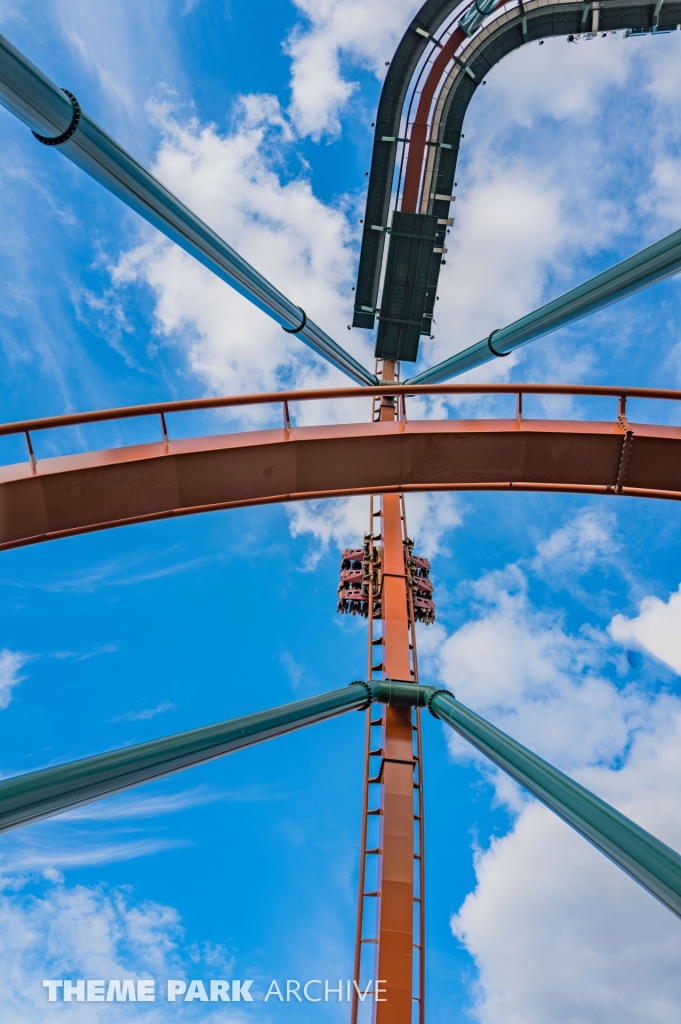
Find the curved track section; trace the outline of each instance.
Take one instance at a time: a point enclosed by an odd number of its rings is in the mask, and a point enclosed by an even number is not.
[[[406,390],[398,398],[401,418],[395,421],[300,427],[289,426],[287,403],[284,428],[160,442],[39,460],[0,468],[0,549],[139,522],[220,509],[344,495],[398,491],[471,490],[486,489],[559,491],[681,499],[681,427],[629,423],[625,415],[626,398],[615,389],[579,388],[575,393],[620,397],[620,414],[615,422],[524,419],[520,411],[515,419],[441,420],[406,421]],[[155,406],[34,421],[30,431],[56,426],[159,412]],[[419,388],[421,394],[486,392],[514,394],[510,386]],[[261,397],[261,401],[309,400],[323,394],[333,397],[357,397],[357,389]],[[210,404],[251,404],[254,396],[165,406],[171,412]],[[570,393],[568,387],[524,386],[521,392]],[[1,434],[29,433],[23,423],[0,428]],[[659,392],[657,397],[681,399],[681,392]],[[390,389],[369,389],[385,396]],[[641,397],[655,397],[654,393],[641,391]]]
[[[492,68],[509,53],[525,44],[554,36],[593,35],[603,32],[626,30],[632,34],[661,33],[675,30],[681,22],[681,1],[671,0],[661,4],[655,0],[606,0],[585,3],[572,0],[529,0],[498,7],[479,31],[469,39],[457,29],[445,44],[448,60],[444,61],[445,50],[433,46],[433,63],[421,89],[420,100],[414,124],[401,124],[407,135],[406,170],[401,209],[435,217],[440,228],[434,239],[436,248],[441,250],[448,219],[464,118],[474,92]],[[409,87],[407,76],[411,65],[413,73],[426,47],[422,45],[420,55],[411,63],[399,59],[386,78],[378,110],[356,293],[354,326],[369,328],[374,327],[385,237],[389,229],[390,203],[402,112],[395,107],[400,96],[403,104]],[[396,59],[413,39],[417,22],[427,12],[430,25],[443,23],[456,5],[445,3],[435,13],[427,3],[414,20],[396,53]],[[428,333],[442,254],[437,251],[432,257],[422,333]],[[429,111],[426,122],[423,98],[428,97]]]
[[[428,0],[414,18],[395,52],[384,82],[376,116],[376,127],[369,178],[353,325],[370,329],[374,327],[376,302],[385,240],[385,231],[373,228],[384,228],[388,224],[392,183],[395,167],[397,143],[383,143],[383,137],[398,139],[403,108],[409,85],[433,34],[437,32],[445,18],[458,6],[457,0]]]

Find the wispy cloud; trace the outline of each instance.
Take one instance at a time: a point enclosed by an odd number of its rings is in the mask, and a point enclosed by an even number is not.
[[[354,269],[354,234],[345,212],[355,203],[347,197],[329,205],[317,198],[306,176],[288,177],[283,170],[283,160],[294,152],[295,135],[275,96],[259,94],[236,98],[231,129],[224,133],[195,120],[183,123],[166,107],[158,107],[159,122],[165,137],[153,169],[165,183],[285,293],[304,298],[307,313],[333,334],[345,330]],[[312,356],[298,340],[283,334],[276,324],[175,246],[148,235],[152,240],[124,255],[112,272],[116,285],[147,284],[156,298],[154,311],[158,336],[172,342],[192,371],[212,392],[227,393],[274,390],[279,386],[317,387],[344,381],[341,374]],[[356,356],[370,363],[370,346],[361,332],[350,332],[343,340]],[[241,418],[270,416],[270,410],[239,411]]]
[[[115,797],[93,803],[67,812],[59,817],[61,822],[78,821],[104,821],[154,817],[172,813],[188,808],[218,801],[225,798],[225,794],[202,787],[197,787],[179,793],[148,797],[133,795]]]
[[[103,561],[71,573],[66,573],[58,579],[42,581],[28,581],[24,579],[1,579],[1,583],[20,589],[39,590],[54,593],[84,593],[93,592],[106,587],[131,586],[193,570],[208,561],[208,556],[177,561],[178,546],[160,551],[135,553]],[[221,556],[212,556],[212,561]],[[101,653],[110,653],[102,648]]]
[[[123,559],[102,563],[95,568],[84,570],[72,576],[51,582],[36,584],[32,584],[39,589],[50,592],[90,592],[104,587],[123,586],[130,586],[192,570],[205,562],[207,558],[198,558],[172,564],[166,564],[138,572],[128,571],[135,562],[143,559]]]
[[[269,787],[257,786],[246,786],[236,790],[213,790],[206,787],[198,787],[167,795],[156,795],[149,797],[134,795],[117,796],[77,808],[60,816],[60,821],[104,821],[156,817],[211,803],[223,801],[233,803],[260,802],[272,799],[275,791]]]
[[[11,701],[13,689],[23,681],[25,677],[20,675],[21,667],[29,661],[31,656],[24,653],[3,649],[0,653],[0,709],[6,708]]]
[[[159,703],[155,708],[143,709],[136,712],[130,711],[109,720],[112,722],[149,720],[160,714],[176,709],[177,705],[167,700]]]
[[[100,644],[88,651],[81,652],[77,651],[55,651],[50,653],[48,657],[60,660],[73,660],[77,662],[83,661],[95,657],[117,653],[121,648],[121,644],[119,640],[105,644]]]
[[[292,684],[294,690],[299,688],[303,679],[304,673],[304,666],[298,662],[290,651],[286,650],[280,656],[280,661],[287,673]]]
[[[128,793],[93,802],[11,833],[4,838],[0,855],[0,876],[7,877],[30,873],[89,866],[144,857],[191,844],[189,840],[143,834],[151,830],[148,820],[217,802],[236,803],[258,803],[280,798],[283,794],[274,786],[251,785],[232,790],[217,790],[201,785],[175,793],[146,795]]]
[[[152,855],[167,850],[191,845],[187,839],[141,839],[117,841],[103,841],[83,842],[81,837],[73,837],[71,841],[49,842],[43,836],[34,840],[24,839],[8,846],[0,856],[0,874],[24,873],[38,871],[48,868],[76,868],[129,860]]]

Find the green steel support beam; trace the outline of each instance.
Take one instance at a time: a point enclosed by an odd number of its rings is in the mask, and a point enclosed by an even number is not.
[[[501,329],[493,331],[488,337],[408,380],[407,384],[434,384],[471,370],[498,356],[506,356],[515,349],[535,339],[559,329],[681,271],[681,230],[678,230],[513,323]]]
[[[364,685],[371,691],[374,700],[386,703],[427,707],[434,716],[441,719],[552,810],[676,914],[681,916],[681,856],[601,799],[456,700],[451,692],[401,681],[388,680],[372,681]]]
[[[115,794],[145,782],[163,777],[183,769],[352,710],[361,710],[371,703],[370,693],[364,684],[354,685],[286,705],[148,742],[10,778],[0,782],[0,832],[24,825],[97,799]]]
[[[60,149],[62,153],[155,227],[277,322],[289,333],[294,333],[313,350],[360,384],[377,384],[377,378],[311,320],[304,312],[254,268],[151,174],[30,61],[4,37],[0,34],[0,102],[45,142]]]
[[[373,701],[400,706],[427,707],[556,813],[674,912],[681,916],[681,856],[593,794],[459,702],[449,692],[398,680],[371,680],[280,707],[1,781],[0,786],[0,833],[116,793],[348,711],[364,709]]]
[[[444,721],[503,770],[528,790],[675,913],[681,917],[681,856],[582,786],[461,704],[449,692],[430,690],[427,705],[432,713]]]

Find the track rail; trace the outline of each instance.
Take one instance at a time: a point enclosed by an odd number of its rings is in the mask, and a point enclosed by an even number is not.
[[[631,398],[681,401],[681,391],[554,385],[437,385],[414,388],[389,386],[224,397],[95,411],[1,425],[0,435],[25,434],[30,458],[23,463],[0,467],[0,550],[112,527],[221,509],[359,494],[447,490],[528,490],[681,499],[681,427],[628,422],[626,405]],[[36,460],[31,434],[46,429],[150,415],[159,416],[163,437],[156,442]],[[282,404],[283,428],[171,440],[168,435],[165,415],[187,411],[275,403]],[[370,396],[377,394],[396,396],[399,420],[301,427],[290,424],[289,403]],[[409,398],[438,395],[470,396],[516,394],[516,418],[484,419],[408,420]],[[522,413],[522,396],[533,394],[570,395],[618,399],[616,419],[605,421],[526,419]]]
[[[556,36],[593,36],[603,32],[625,30],[634,35],[672,32],[681,21],[681,1],[673,0],[660,4],[654,0],[528,0],[498,4],[480,29],[469,38],[456,28],[441,47],[435,36],[457,5],[446,1],[437,6],[430,0],[416,16],[400,44],[384,84],[377,115],[356,292],[353,326],[368,328],[375,326],[381,270],[388,235],[394,172],[398,151],[403,147],[402,162],[405,166],[403,195],[393,194],[394,207],[436,216],[443,226],[436,238],[437,249],[445,246],[446,223],[451,214],[449,196],[453,193],[464,119],[475,91],[495,65],[508,54],[526,44]],[[413,121],[404,108],[411,81],[424,57],[432,61],[420,87]],[[424,315],[431,316],[440,263],[439,253],[432,255],[430,298]],[[417,35],[420,25],[427,25],[430,39]]]

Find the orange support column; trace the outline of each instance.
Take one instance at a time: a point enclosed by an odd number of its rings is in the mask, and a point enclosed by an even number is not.
[[[395,708],[388,706],[386,710],[382,766],[383,799],[380,849],[377,970],[376,977],[385,984],[385,1002],[375,1002],[375,1024],[411,1024],[413,1001],[414,887],[414,758],[412,712],[411,708]],[[391,494],[382,496],[383,587],[382,592],[383,641],[383,661],[385,678],[411,681],[410,637],[405,556],[400,495]],[[381,407],[381,419],[394,419],[393,401]],[[384,379],[393,367],[384,363]]]
[[[414,766],[412,709],[387,707],[382,766],[383,804],[379,889],[378,954],[377,977],[385,983],[385,1002],[376,1002],[376,1024],[411,1024],[414,928]],[[384,559],[383,592],[384,660],[386,678],[410,680],[409,626],[400,500],[399,495],[385,495],[382,504],[382,526]]]

